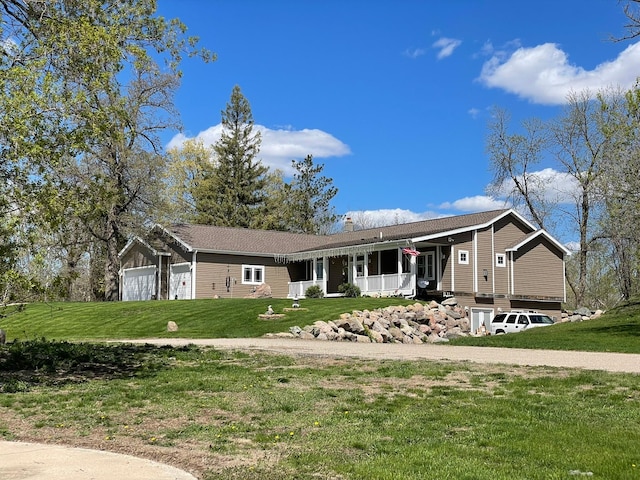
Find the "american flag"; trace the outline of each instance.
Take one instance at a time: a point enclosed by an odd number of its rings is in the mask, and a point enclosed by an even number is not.
[[[405,254],[413,256],[417,256],[420,255],[420,252],[416,250],[409,247],[406,247],[402,249],[402,252]]]

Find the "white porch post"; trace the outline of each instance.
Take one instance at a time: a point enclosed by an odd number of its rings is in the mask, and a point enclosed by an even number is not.
[[[434,264],[435,271],[434,273],[436,286],[435,290],[442,290],[442,274],[441,276],[442,268],[442,257],[443,255],[442,248],[439,244],[436,249],[436,258]]]
[[[415,296],[417,293],[416,281],[417,273],[417,257],[412,255],[410,257],[410,267],[411,281],[410,285],[411,285],[412,292]]]
[[[191,299],[195,299],[196,297],[196,280],[197,250],[194,250],[192,254],[191,273]]]
[[[351,283],[355,285],[356,284],[357,274],[357,256],[358,255],[354,254],[351,257],[351,266],[352,268],[350,269],[351,273],[351,277],[350,282]]]
[[[369,291],[368,278],[369,274],[368,267],[368,253],[365,253],[364,256],[363,275],[364,273],[364,292],[361,293],[364,293]]]
[[[329,260],[327,256],[324,256],[322,266],[323,266],[322,283],[322,289],[324,293],[325,297],[327,295],[327,291],[328,279],[327,280],[328,274],[328,262]]]

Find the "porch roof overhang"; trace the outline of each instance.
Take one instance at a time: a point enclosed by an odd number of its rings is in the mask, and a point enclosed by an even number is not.
[[[414,244],[410,239],[396,240],[344,246],[339,246],[328,248],[277,255],[276,260],[287,262],[292,262],[308,260],[325,257],[335,257],[347,255],[368,254],[378,250],[390,249],[412,245]]]

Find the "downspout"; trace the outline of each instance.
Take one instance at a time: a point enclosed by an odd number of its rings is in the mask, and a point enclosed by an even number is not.
[[[496,294],[495,277],[496,260],[495,245],[495,226],[496,225],[492,224],[491,234],[492,252],[491,263],[492,267],[491,272],[492,270],[492,294]]]
[[[197,250],[194,250],[192,254],[191,273],[191,299],[195,299],[196,297],[196,276],[197,254]]]
[[[566,279],[566,265],[565,256],[563,253],[563,300],[565,304],[567,302]]]
[[[472,270],[473,278],[473,289],[474,293],[478,293],[478,269],[477,260],[478,262],[477,255],[477,230],[473,230],[473,266]]]
[[[455,253],[455,249],[454,245],[451,245],[450,249],[451,255],[451,286],[451,291],[455,293],[455,266],[456,262]]]
[[[509,254],[510,282],[509,290],[511,295],[515,295],[514,280],[514,261],[513,259],[514,253],[512,250]]]

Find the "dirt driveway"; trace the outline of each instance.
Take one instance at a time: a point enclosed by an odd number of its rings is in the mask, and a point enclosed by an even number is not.
[[[124,342],[174,345],[178,346],[190,344],[208,346],[220,349],[239,350],[256,350],[301,356],[348,357],[375,359],[411,360],[464,361],[479,363],[508,364],[526,366],[545,366],[569,368],[577,368],[615,372],[640,373],[640,354],[633,354],[520,349],[485,347],[455,346],[439,344],[407,345],[403,344],[373,344],[346,342],[337,342],[283,338],[253,338],[249,339],[150,339],[126,340]]]

